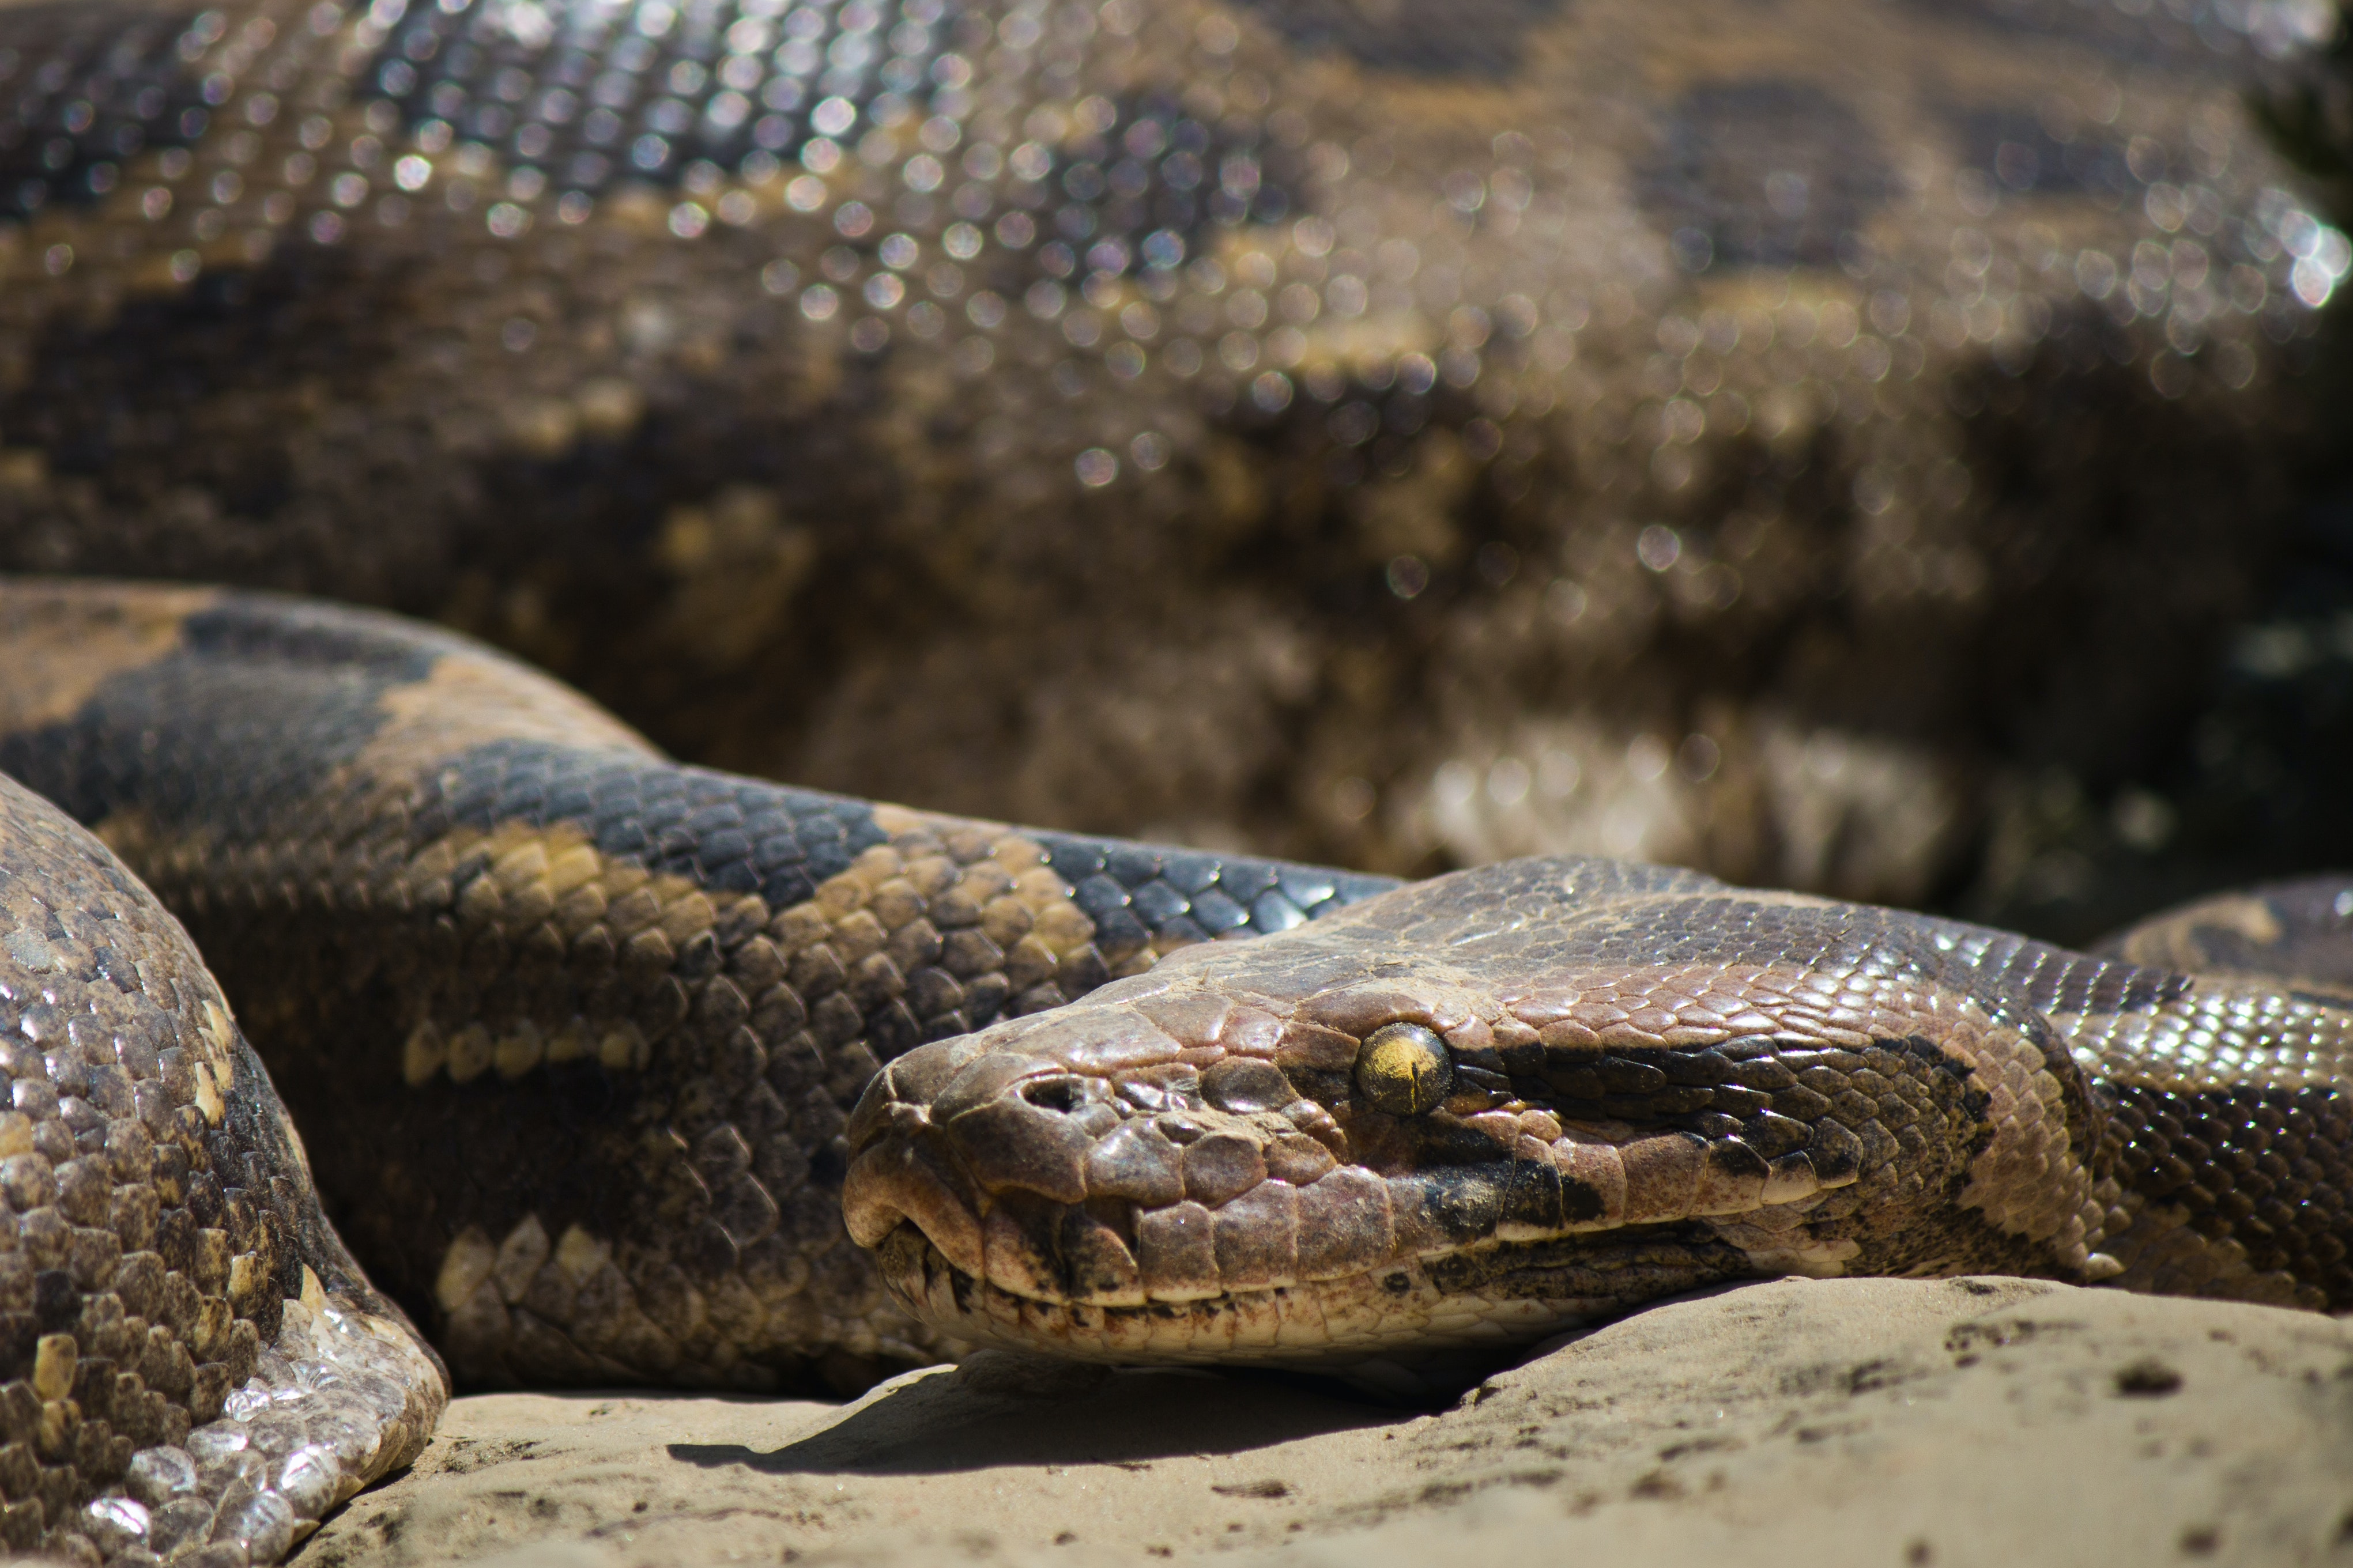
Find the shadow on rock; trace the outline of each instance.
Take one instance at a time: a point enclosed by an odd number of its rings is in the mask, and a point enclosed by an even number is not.
[[[838,1421],[811,1436],[766,1453],[738,1444],[668,1444],[671,1458],[707,1468],[739,1467],[768,1474],[934,1474],[1018,1465],[1124,1464],[1235,1448],[1235,1434],[1247,1432],[1249,1448],[1398,1422],[1405,1413],[1353,1401],[1340,1389],[1259,1375],[1174,1369],[1117,1369],[1001,1352],[984,1352],[953,1370],[927,1369],[887,1382],[847,1409]]]

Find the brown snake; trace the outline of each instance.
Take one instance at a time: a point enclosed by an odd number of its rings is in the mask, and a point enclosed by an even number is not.
[[[2342,1310],[2353,1301],[2347,1077],[2353,1026],[2343,995],[2348,900],[2331,881],[2217,900],[2141,929],[2113,959],[2084,956],[1984,927],[1788,893],[1743,891],[1694,873],[1599,859],[1531,859],[1461,872],[1368,900],[1310,927],[1250,944],[1198,946],[1056,1012],[922,1048],[888,1065],[853,1116],[846,1205],[853,1237],[879,1250],[894,1295],[944,1332],[1101,1358],[1336,1364],[1522,1343],[1674,1291],[1745,1277],[2007,1272]],[[2223,972],[2181,973],[2185,956]]]
[[[0,1539],[123,1563],[270,1561],[347,1491],[415,1455],[448,1393],[441,1370],[327,1226],[330,1217],[467,1383],[660,1381],[749,1389],[847,1386],[991,1339],[1118,1359],[1263,1359],[1315,1364],[1392,1386],[1694,1284],[1775,1273],[2011,1271],[2327,1307],[2346,1302],[2343,924],[2333,889],[2274,890],[2188,912],[2133,940],[2146,968],[1947,921],[1604,860],[1522,860],[1407,887],[1312,868],[972,823],[677,766],[576,695],[466,640],[376,615],[226,591],[20,581],[0,588],[0,764],[96,828],[187,921],[227,987],[120,862],[14,784],[0,800]]]
[[[1014,820],[1137,824],[1389,868],[1585,846],[1902,901],[1951,877],[1978,783],[2022,758],[2081,771],[2173,728],[2194,649],[2242,605],[2276,517],[2319,314],[2353,259],[2245,118],[2245,97],[2318,37],[2309,5],[1486,1],[1462,7],[1259,0],[0,1],[0,566],[262,583],[431,615],[554,666],[696,759]],[[348,1491],[417,1451],[454,1381],[846,1391],[987,1338],[1116,1357],[1260,1355],[1356,1368],[1502,1347],[1693,1284],[1778,1272],[1997,1268],[2342,1308],[2346,1137],[2335,885],[2233,899],[2135,938],[2123,966],[1953,924],[1601,861],[1533,861],[1426,885],[907,810],[678,765],[604,710],[473,642],[372,615],[216,589],[0,586],[0,765],[100,835],[102,849],[26,794],[0,800],[0,1545],[131,1563],[273,1562]]]

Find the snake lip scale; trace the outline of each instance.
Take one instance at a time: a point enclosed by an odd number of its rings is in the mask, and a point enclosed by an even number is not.
[[[926,1047],[887,1066],[851,1117],[847,1220],[910,1311],[955,1335],[1113,1360],[1255,1360],[1327,1368],[1525,1342],[1670,1292],[1744,1277],[2000,1271],[2341,1308],[2347,1228],[2332,1198],[2230,1229],[2184,1209],[2176,1152],[2193,1136],[2151,1090],[2194,1100],[2200,1080],[2235,1071],[2255,1129],[2342,1069],[2347,1016],[2327,998],[2260,999],[2245,977],[2200,980],[2062,951],[1979,928],[1788,894],[1744,892],[1692,874],[1595,859],[1513,862],[1405,888],[1261,943],[1196,947],[1057,1012]],[[1371,1042],[1403,1028],[1451,1070],[1443,1100],[1404,1105],[1368,1069]],[[2326,1164],[2337,1113],[2304,1153]],[[2281,1241],[2311,1260],[2278,1268]]]

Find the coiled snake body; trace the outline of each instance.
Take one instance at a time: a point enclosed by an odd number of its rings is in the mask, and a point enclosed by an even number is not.
[[[1786,848],[1757,879],[1926,887],[1966,824],[1945,764],[1981,776],[2016,729],[2121,755],[2174,726],[2186,658],[2251,593],[2318,312],[2353,262],[2246,120],[2247,90],[2313,41],[2311,6],[1778,4],[1373,5],[1201,0],[0,1],[0,567],[265,584],[408,609],[532,651],[706,760],[903,785],[980,814],[1251,826],[1266,796],[1331,803],[1318,842],[1412,861],[1384,837],[1440,753],[1495,764],[1437,841],[1481,860],[1602,820],[1635,752],[1698,721],[1732,838]],[[1384,1375],[1412,1356],[1487,1352],[1667,1291],[1759,1273],[1998,1268],[2345,1307],[2344,922],[2334,886],[2224,900],[2095,961],[1980,930],[1603,861],[1533,861],[1426,884],[966,821],[681,767],[576,694],[467,639],[367,612],[212,589],[17,582],[0,588],[0,1546],[131,1564],[273,1563],[339,1498],[417,1453],[451,1384],[620,1382],[842,1392],[989,1338],[1109,1357],[1267,1358]],[[1830,805],[1787,766],[1816,733],[1878,759]],[[1667,795],[1636,842],[1694,853]],[[1025,773],[1048,728],[1086,743]]]
[[[308,1166],[204,966],[121,868],[30,795],[13,791],[5,887],[17,901],[3,969],[16,1119],[0,1118],[0,1193],[19,1238],[0,1273],[0,1331],[15,1382],[0,1396],[0,1531],[19,1547],[86,1538],[125,1552],[234,1533],[267,1561],[339,1494],[415,1455],[445,1394],[442,1374],[318,1218],[312,1189],[463,1381],[854,1390],[959,1347],[893,1307],[840,1221],[844,1118],[881,1059],[1004,1016],[1051,1007],[1204,937],[1282,930],[1389,884],[1348,873],[987,826],[677,766],[585,699],[468,640],[371,613],[214,590],[30,582],[0,588],[0,767],[93,827],[175,911],[211,958],[306,1134]],[[105,936],[127,909],[161,958]],[[364,1426],[338,1392],[365,1372]],[[339,1372],[344,1340],[375,1359]]]
[[[0,798],[0,985],[14,1110],[1,1112],[0,1524],[15,1544],[135,1561],[207,1540],[269,1561],[341,1495],[417,1452],[447,1392],[404,1306],[465,1383],[657,1381],[742,1388],[844,1386],[988,1339],[1122,1359],[1255,1358],[1369,1371],[1455,1350],[1506,1347],[1672,1290],[1749,1275],[2006,1270],[2331,1308],[2350,1302],[2341,901],[2327,888],[2225,900],[2143,929],[2118,959],[2094,959],[1982,929],[1607,860],[1520,861],[1408,887],[1296,866],[984,826],[675,766],[580,697],[466,640],[370,613],[224,591],[35,581],[0,587],[0,766],[96,830],[182,919],[222,973],[227,1000],[169,919],[102,847],[14,784]],[[377,1296],[322,1216],[320,1201],[393,1299]]]

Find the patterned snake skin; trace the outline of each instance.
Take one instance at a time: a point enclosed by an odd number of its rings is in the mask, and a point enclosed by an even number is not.
[[[1,1017],[10,1108],[0,1114],[0,1205],[6,1213],[0,1284],[0,1546],[124,1563],[191,1560],[209,1565],[275,1561],[335,1502],[417,1456],[447,1401],[446,1375],[399,1311],[375,1292],[322,1217],[300,1142],[216,984],[174,921],[100,843],[16,784],[0,779]]]
[[[946,818],[676,765],[576,694],[474,643],[375,613],[225,590],[32,580],[0,584],[0,767],[91,827],[150,888],[47,805],[6,784],[0,808],[0,1056],[14,1103],[0,1129],[0,1528],[8,1545],[121,1563],[271,1562],[339,1497],[416,1454],[448,1388],[404,1307],[462,1381],[854,1390],[895,1369],[1008,1338],[1114,1359],[1264,1359],[1341,1368],[1377,1384],[1697,1284],[1767,1274],[2005,1270],[2331,1308],[2353,1302],[2344,1079],[2348,898],[2317,884],[2222,899],[2140,928],[2114,962],[1986,930],[1613,861],[1525,860],[1420,884]],[[330,1217],[399,1307],[375,1295],[325,1223]]]
[[[678,766],[578,695],[468,640],[380,615],[225,591],[29,580],[0,587],[0,768],[93,828],[185,922],[269,1069],[259,1083],[219,1004],[182,1005],[178,1051],[80,1026],[85,996],[109,1004],[107,960],[69,995],[40,973],[51,927],[13,927],[0,966],[6,1007],[45,987],[20,1028],[49,1050],[0,1057],[17,1095],[111,1160],[111,1191],[36,1130],[24,1162],[0,1161],[0,1196],[26,1251],[90,1237],[65,1274],[0,1271],[0,1435],[16,1437],[17,1387],[50,1397],[48,1332],[71,1331],[86,1369],[131,1364],[184,1407],[165,1441],[227,1412],[234,1424],[281,1397],[248,1381],[253,1342],[288,1348],[274,1287],[315,1301],[303,1261],[332,1289],[366,1289],[322,1225],[216,1217],[318,1201],[468,1385],[662,1384],[844,1394],[962,1349],[895,1309],[840,1219],[845,1117],[883,1059],[1009,1016],[1054,1007],[1187,943],[1288,929],[1391,883],[1344,872],[977,824]],[[79,1531],[117,1555],[242,1529],[227,1472],[205,1471],[206,1520],[135,1530],[73,1509],[122,1475],[130,1447],[85,1424],[84,1447],[0,1448],[0,1492],[6,1544],[64,1550]],[[399,1325],[414,1405],[395,1434],[335,1469],[352,1486],[415,1453],[444,1387],[395,1311],[366,1293],[351,1300]],[[257,1166],[243,1145],[204,1140],[227,1103],[278,1128],[271,1081],[303,1130],[310,1172],[282,1133]],[[127,1359],[117,1342],[158,1294],[199,1364]],[[0,875],[34,898],[46,868],[9,837]],[[132,1114],[190,1144],[154,1150],[132,1122],[119,1153],[107,1118]],[[174,1273],[98,1295],[152,1247]],[[163,921],[177,970],[216,995],[200,963]],[[254,1322],[254,1339],[220,1342],[222,1308]],[[152,1444],[160,1420],[142,1415],[123,1434]],[[310,1254],[276,1237],[317,1235]]]
[[[2330,25],[2318,0],[6,0],[0,4],[0,567],[243,582],[401,609],[480,634],[584,688],[675,753],[711,764],[998,818],[1186,836],[1398,871],[1571,847],[1699,864],[1737,879],[1918,900],[1959,873],[1997,763],[2072,769],[2103,790],[2178,729],[2181,694],[2274,556],[2317,317],[2353,258],[2249,122],[2244,97]]]
[[[425,615],[523,651],[695,759],[998,816],[1187,831],[1390,868],[1567,847],[1698,860],[1754,879],[1915,898],[1944,874],[1989,758],[2127,754],[2169,716],[2198,638],[2243,607],[2284,491],[2320,307],[2353,262],[2247,122],[2243,98],[2327,31],[2310,1],[1356,5],[1350,0],[0,0],[0,566],[291,587]],[[129,1563],[272,1562],[339,1496],[412,1456],[457,1380],[837,1389],[1017,1331],[1092,1353],[1199,1356],[1211,1345],[1393,1360],[1395,1336],[1475,1347],[1685,1284],[1775,1269],[1998,1267],[2315,1304],[2345,1302],[2334,1004],[2254,977],[2330,973],[2335,892],[2248,896],[2141,932],[2135,962],[2224,978],[2161,981],[1955,927],[1587,866],[1625,920],[1751,931],[1732,979],[1671,964],[1616,1033],[1593,986],[1538,1021],[1454,951],[1423,1036],[1294,1015],[1327,915],[1426,981],[1419,889],[1261,858],[998,826],[674,766],[622,721],[472,642],[365,614],[218,590],[0,588],[0,765],[98,832],[203,945],[227,1001],[113,861],[14,793],[0,847],[5,1076],[0,1150],[0,1545]],[[1262,964],[1220,944],[1185,961],[1190,1011],[1130,997],[943,1074],[955,1037],[1072,1002],[1206,938],[1282,934]],[[1672,1033],[1738,1004],[1820,1054],[1786,1085],[1750,1036]],[[306,1131],[319,1203],[389,1296],[376,1297],[324,1225],[240,1029]],[[1772,989],[1799,951],[1850,989],[1810,1010]],[[1559,963],[1617,949],[1566,921]]]

